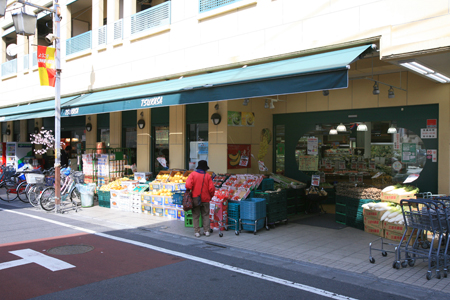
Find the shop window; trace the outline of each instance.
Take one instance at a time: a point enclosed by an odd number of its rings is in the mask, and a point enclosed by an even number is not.
[[[201,123],[199,124],[188,124],[188,141],[189,169],[194,170],[200,160],[204,160],[208,161],[208,123]]]
[[[98,129],[98,134],[97,136],[98,142],[103,142],[108,148],[110,145],[110,129]]]
[[[169,153],[169,126],[154,126],[153,129],[154,145],[153,150],[154,148],[154,157],[155,157],[153,170],[156,175],[162,170],[166,170],[170,166]],[[164,158],[166,163],[166,167],[163,166],[164,162],[161,158]]]
[[[324,124],[316,125],[316,129],[302,136],[297,142],[295,153],[298,169],[306,175],[320,174],[323,180],[330,182],[350,182],[370,184],[380,187],[398,183],[410,183],[418,179],[427,162],[427,158],[432,159],[432,153],[427,157],[427,151],[422,140],[418,134],[406,128],[398,128],[392,123],[388,121],[382,122],[359,122],[344,124]],[[277,158],[276,165],[278,173],[278,161],[279,157],[277,148]],[[278,125],[277,128],[277,143],[279,143],[278,134]]]

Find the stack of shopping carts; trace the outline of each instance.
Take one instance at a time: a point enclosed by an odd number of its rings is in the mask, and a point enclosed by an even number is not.
[[[449,246],[449,233],[450,197],[437,197],[435,198],[401,200],[402,210],[406,228],[403,235],[396,252],[396,259],[393,264],[394,268],[398,269],[401,267],[414,266],[416,261],[420,260],[428,262],[428,269],[426,277],[429,281],[433,276],[432,270],[435,270],[435,274],[436,278],[447,277],[448,268],[450,263]],[[427,239],[427,235],[431,237],[431,244]]]

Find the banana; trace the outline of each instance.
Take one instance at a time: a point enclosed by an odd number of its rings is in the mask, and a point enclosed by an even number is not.
[[[240,151],[237,152],[239,153],[234,154],[230,154],[228,155],[231,160],[234,161],[236,160],[240,153]]]
[[[236,158],[235,160],[231,160],[230,163],[231,166],[237,166],[239,164],[240,160],[240,153],[238,153]]]

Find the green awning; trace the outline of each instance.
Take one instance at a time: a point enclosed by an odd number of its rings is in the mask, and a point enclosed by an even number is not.
[[[45,117],[54,116],[55,100],[48,100],[43,102],[31,103],[27,105],[22,105],[0,109],[0,121],[5,122],[7,121],[20,120]],[[70,101],[80,97],[81,96],[74,96],[72,97],[66,97],[61,99],[61,106]]]
[[[150,108],[228,100],[269,96],[345,88],[348,88],[348,69],[350,64],[358,58],[372,46],[366,45],[357,47],[290,59],[239,68],[172,80],[86,94],[81,96],[65,98],[61,103],[61,116],[64,117]],[[40,113],[54,115],[54,100],[24,106],[4,109],[0,110],[0,117],[5,116],[5,121],[29,118],[34,118],[30,112]]]
[[[367,45],[357,47],[302,57],[273,62],[236,69],[222,71],[167,81],[93,93],[73,100],[64,105],[64,109],[61,113],[62,116],[91,114],[175,105],[258,97],[326,90],[348,88],[348,67],[372,46]]]

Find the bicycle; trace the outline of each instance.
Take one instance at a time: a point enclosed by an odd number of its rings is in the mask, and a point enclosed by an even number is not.
[[[2,174],[0,180],[0,199],[4,201],[9,202],[13,201],[18,197],[23,203],[28,203],[28,199],[26,197],[25,191],[26,185],[26,181],[21,178],[23,171],[17,173],[13,166],[2,166],[1,168]]]
[[[33,174],[31,173],[25,174],[27,180],[27,184],[25,192],[28,200],[31,205],[35,207],[39,207],[40,205],[39,200],[39,196],[43,190],[47,187],[53,186],[55,181],[54,176],[54,169],[53,167],[48,170],[44,170],[41,174]]]
[[[76,211],[78,210],[78,206],[81,206],[81,195],[77,188],[76,188],[75,184],[80,183],[84,183],[84,174],[81,172],[75,172],[71,173],[69,168],[69,172],[61,170],[61,177],[63,184],[61,188],[61,204],[72,204]],[[51,211],[55,209],[55,187],[46,187],[39,196],[39,202],[42,208],[47,211]]]

